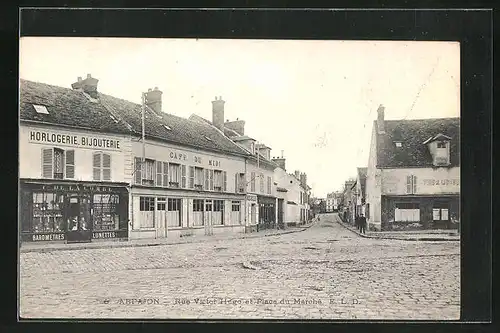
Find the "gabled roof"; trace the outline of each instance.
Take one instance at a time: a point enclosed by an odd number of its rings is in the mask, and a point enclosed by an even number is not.
[[[257,163],[257,160],[259,160],[259,164],[262,164],[263,166],[275,169],[275,168],[279,167],[277,164],[266,158],[261,154],[256,151],[254,156],[249,150],[244,147],[237,144],[235,142],[246,140],[250,140],[257,141],[251,137],[245,136],[247,135],[242,136],[224,126],[224,132],[228,131],[228,132],[232,133],[230,138],[226,138],[229,140],[237,147],[242,150],[247,154],[250,161]],[[206,124],[204,126],[209,126],[214,129],[221,133],[218,129],[216,129],[210,121],[204,118],[194,114],[192,114],[189,119],[198,123]]]
[[[98,95],[98,99],[93,101],[80,91],[21,79],[20,92],[20,120],[36,121],[59,125],[63,125],[103,132],[140,135],[142,131],[141,105],[100,93]],[[245,155],[246,153],[216,129],[181,117],[165,113],[158,114],[148,107],[145,108],[145,133],[147,138],[214,151],[240,155]],[[35,111],[33,104],[46,106],[49,114],[40,114]]]
[[[427,140],[423,142],[423,144],[427,144],[437,140],[451,140],[451,137],[445,135],[441,133],[440,133],[436,135],[436,136],[428,138]]]
[[[438,118],[436,119],[404,120],[386,120],[384,125],[385,127],[385,133],[377,133],[377,167],[433,167],[433,162],[432,157],[428,147],[425,143],[428,139],[432,139],[438,137],[447,137],[450,141],[450,166],[458,166],[460,163],[460,118]],[[394,143],[396,141],[402,142],[402,147],[396,147]],[[373,127],[376,128],[376,121],[374,121]]]
[[[218,151],[233,154],[243,155],[246,154],[215,128],[206,126],[191,120],[163,112],[157,113],[147,106],[145,109],[145,122],[146,136],[177,144],[191,146],[212,151]],[[137,133],[140,133],[142,129],[141,104],[136,104],[122,99],[100,94],[101,101],[106,104],[108,108],[119,114],[126,122],[130,124]]]

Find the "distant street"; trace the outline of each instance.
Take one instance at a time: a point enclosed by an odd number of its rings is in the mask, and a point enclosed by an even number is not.
[[[360,237],[335,222],[338,217],[334,214],[320,216],[322,220],[305,231],[278,236],[199,243],[131,248],[95,249],[21,254],[20,266],[21,317],[28,318],[230,318],[260,319],[264,318],[295,319],[460,319],[460,267],[459,242],[423,242],[369,239]]]

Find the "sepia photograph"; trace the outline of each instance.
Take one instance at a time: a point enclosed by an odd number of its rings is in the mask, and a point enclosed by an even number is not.
[[[19,43],[19,318],[24,319],[116,319],[441,320],[459,320],[461,307],[460,194],[460,43],[437,41],[319,40],[71,37],[21,37]]]

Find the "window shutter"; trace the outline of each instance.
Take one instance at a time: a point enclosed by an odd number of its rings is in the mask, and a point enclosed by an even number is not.
[[[210,171],[209,169],[205,169],[204,172],[205,177],[204,182],[204,190],[210,190],[209,182],[210,180]]]
[[[141,158],[137,157],[135,159],[135,167],[134,171],[135,179],[135,183],[140,185],[142,180],[142,171]]]
[[[110,180],[111,178],[111,155],[109,154],[102,154],[102,168],[103,180]]]
[[[407,179],[406,190],[407,194],[411,194],[412,188],[412,176],[407,176],[406,179]]]
[[[163,162],[163,187],[167,187],[169,184],[168,175],[168,171],[169,167],[168,162]]]
[[[192,189],[194,188],[195,170],[194,166],[189,166],[189,188]]]
[[[255,192],[255,172],[251,172],[251,192]]]
[[[239,175],[237,172],[235,175],[235,193],[238,193],[239,192],[238,179]]]
[[[186,165],[181,165],[181,171],[182,169],[181,176],[181,186],[182,188],[186,188]]]
[[[223,182],[224,180],[223,187],[223,191],[226,192],[227,190],[227,172],[225,171],[223,171]]]
[[[212,192],[214,189],[214,170],[209,170],[209,187]]]
[[[156,186],[162,186],[163,184],[163,162],[159,161],[156,161]]]
[[[412,186],[413,194],[417,193],[417,177],[415,176],[413,176],[413,181]]]
[[[75,167],[74,154],[74,150],[67,150],[65,154],[66,160],[66,164],[65,162],[66,168],[66,178],[74,178],[75,176]]]
[[[93,179],[96,180],[101,180],[101,153],[94,153],[93,156]]]
[[[48,148],[46,149],[42,149],[42,176],[45,178],[53,178],[53,150],[52,148]]]

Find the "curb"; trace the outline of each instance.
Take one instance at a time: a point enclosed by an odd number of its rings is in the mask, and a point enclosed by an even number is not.
[[[199,243],[219,241],[223,240],[244,239],[254,238],[269,237],[278,236],[286,234],[301,232],[306,230],[315,223],[311,223],[310,225],[301,227],[296,230],[292,230],[286,231],[280,233],[257,235],[259,234],[245,236],[241,237],[232,237],[221,239],[194,239],[190,241],[179,242],[165,243],[155,243],[157,242],[147,243],[132,244],[125,242],[121,243],[116,241],[117,244],[113,244],[90,246],[74,247],[70,247],[38,248],[33,248],[23,249],[21,246],[19,253],[43,253],[57,251],[72,251],[76,250],[97,249],[122,248],[140,247],[163,246],[185,244]]]
[[[386,237],[379,235],[370,236],[365,234],[363,234],[351,227],[346,225],[344,222],[334,221],[346,229],[356,234],[361,237],[366,238],[374,239],[387,240],[393,240],[414,241],[460,241],[460,238],[456,239],[444,238],[434,238],[422,237],[418,238],[414,237],[409,238],[395,237]]]

